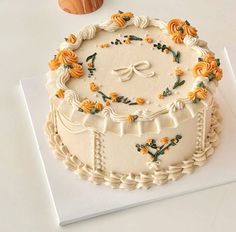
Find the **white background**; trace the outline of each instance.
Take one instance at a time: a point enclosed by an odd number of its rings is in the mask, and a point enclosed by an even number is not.
[[[235,22],[236,18],[236,1],[202,0],[195,1],[139,0],[105,0],[104,6],[98,11],[90,15],[84,16],[77,16],[66,14],[58,8],[56,0],[0,0],[0,110],[0,203],[0,231],[34,232],[61,231],[149,231],[153,230],[164,231],[216,232],[225,231],[230,232],[236,229],[236,184],[227,185],[208,190],[139,207],[104,216],[67,226],[63,228],[58,227],[52,202],[49,196],[48,190],[28,119],[18,88],[18,80],[27,77],[31,77],[46,72],[48,60],[54,53],[57,46],[67,34],[79,30],[84,25],[104,20],[119,9],[125,11],[130,10],[138,15],[142,14],[160,18],[167,21],[171,18],[178,17],[188,20],[199,28],[199,34],[202,39],[207,40],[214,51],[220,51],[225,44],[232,45],[236,40]]]

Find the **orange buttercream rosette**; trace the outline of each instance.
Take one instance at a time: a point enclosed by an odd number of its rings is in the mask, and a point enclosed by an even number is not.
[[[88,99],[86,99],[82,101],[80,106],[82,110],[86,113],[90,113],[93,108],[95,107],[95,103],[92,101]]]
[[[70,49],[66,48],[66,49],[61,50],[58,55],[58,59],[61,64],[66,64],[70,65],[74,63],[77,63],[78,59],[78,58],[75,52],[74,52]]]
[[[213,72],[214,76],[215,74],[215,79],[218,81],[222,79],[223,75],[223,70],[221,68],[217,67],[216,67]]]
[[[168,32],[171,36],[172,34],[172,40],[176,43],[182,43],[185,36],[188,35],[193,36],[193,37],[197,36],[197,30],[196,28],[191,26],[188,21],[183,21],[179,19],[173,19],[169,21],[167,25]]]
[[[99,86],[97,85],[93,82],[92,81],[89,85],[90,90],[93,92],[97,92],[99,90]]]
[[[103,106],[100,102],[96,102],[94,107],[99,111],[102,111],[103,110]]]
[[[172,36],[172,40],[176,43],[178,44],[183,43],[183,39],[184,39],[182,32],[175,32]]]
[[[55,71],[58,67],[59,69],[60,63],[58,59],[58,56],[54,56],[54,57],[48,64],[50,69],[54,71],[54,69]]]
[[[60,65],[65,64],[68,69],[68,71],[70,75],[70,77],[75,78],[79,78],[84,75],[84,71],[82,65],[77,63],[78,61],[78,57],[76,53],[70,49],[67,48],[60,51],[49,63],[49,68],[52,70],[56,70]]]
[[[211,74],[217,80],[221,80],[223,75],[223,71],[219,66],[219,64],[215,58],[212,54],[206,54],[193,68],[193,74],[195,77],[198,76],[209,77]]]
[[[118,24],[119,27],[123,27],[126,23],[126,18],[130,18],[134,16],[133,15],[131,12],[123,13],[123,12],[121,13],[117,13],[112,15],[111,18],[112,21]]]
[[[215,62],[215,57],[211,54],[209,53],[205,55],[202,60],[209,63],[214,62]]]
[[[84,73],[82,65],[77,63],[73,63],[73,65],[72,63],[68,71],[71,77],[74,78],[79,78],[84,75]]]
[[[184,33],[183,31],[184,36],[189,35],[195,37],[197,36],[197,30],[194,26],[193,28],[192,26],[185,23],[184,22],[183,27]]]
[[[214,69],[214,65],[213,67],[210,63],[203,61],[201,61],[197,63],[193,68],[193,74],[196,78],[196,76],[200,76],[207,77]]]
[[[208,93],[207,89],[201,87],[197,87],[196,89],[188,93],[188,98],[193,101],[197,99],[201,100],[205,100],[207,98],[208,94]]]
[[[173,19],[169,21],[167,27],[169,34],[173,35],[174,33],[178,32],[180,27],[182,26],[183,22],[182,20],[178,19]]]

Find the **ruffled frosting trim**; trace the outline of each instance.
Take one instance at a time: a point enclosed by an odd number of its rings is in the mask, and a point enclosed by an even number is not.
[[[75,126],[81,126],[85,128],[89,128],[97,132],[103,133],[110,132],[114,133],[122,137],[125,134],[130,134],[140,136],[144,134],[152,132],[155,133],[160,133],[163,129],[168,128],[175,128],[184,121],[191,118],[195,117],[197,114],[199,112],[205,108],[211,107],[213,103],[213,99],[212,96],[207,99],[196,104],[192,104],[185,100],[177,100],[156,113],[143,111],[135,112],[134,111],[134,115],[138,115],[139,121],[132,123],[128,123],[126,115],[118,115],[109,107],[104,108],[102,112],[95,115],[81,113],[70,105],[68,102],[58,99],[52,103],[59,113],[64,120],[70,124],[71,122]]]

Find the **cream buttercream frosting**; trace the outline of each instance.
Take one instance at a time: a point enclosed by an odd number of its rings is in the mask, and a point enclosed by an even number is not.
[[[103,23],[86,26],[80,32],[69,35],[59,47],[59,51],[49,63],[50,70],[48,74],[47,88],[49,93],[51,108],[46,129],[50,143],[58,158],[62,160],[66,166],[82,178],[97,184],[103,184],[116,188],[134,189],[139,188],[147,189],[155,185],[161,185],[171,180],[175,181],[184,174],[191,174],[197,166],[202,166],[213,153],[218,141],[219,127],[219,119],[217,107],[214,102],[214,95],[218,82],[222,78],[223,72],[220,66],[220,62],[209,49],[206,42],[199,39],[197,33],[197,29],[186,20],[174,19],[166,23],[158,19],[154,19],[144,16],[137,16],[131,13],[119,12]]]

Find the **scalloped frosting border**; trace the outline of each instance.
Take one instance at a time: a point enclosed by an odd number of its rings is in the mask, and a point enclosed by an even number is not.
[[[119,188],[131,190],[138,189],[147,189],[153,186],[158,185],[162,185],[170,181],[174,181],[176,180],[185,174],[191,174],[198,167],[203,166],[207,162],[209,158],[214,152],[215,148],[218,144],[219,140],[220,128],[220,116],[218,111],[218,107],[215,102],[212,108],[211,125],[205,141],[205,146],[204,150],[199,150],[194,153],[190,158],[179,163],[178,164],[169,166],[167,169],[158,169],[158,166],[153,166],[155,170],[149,173],[144,172],[137,174],[131,173],[127,175],[127,174],[112,172],[106,173],[105,171],[99,170],[94,169],[88,165],[80,161],[78,157],[71,154],[68,149],[63,143],[59,135],[56,131],[55,117],[53,111],[49,113],[46,125],[45,131],[48,136],[49,142],[57,158],[63,161],[63,162],[68,169],[79,175],[81,179],[87,180],[95,184],[104,184],[113,188]]]

